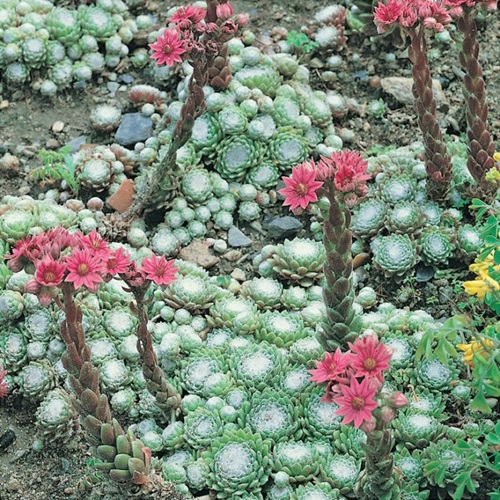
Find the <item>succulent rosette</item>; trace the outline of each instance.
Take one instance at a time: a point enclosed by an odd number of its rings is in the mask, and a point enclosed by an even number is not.
[[[271,441],[263,438],[258,434],[253,434],[243,429],[226,431],[217,441],[213,442],[212,447],[201,455],[211,470],[207,480],[209,487],[214,492],[217,498],[238,498],[246,494],[259,494],[263,485],[268,481],[272,466],[271,455]]]
[[[273,469],[277,472],[287,472],[290,483],[302,483],[311,480],[319,474],[319,463],[318,456],[315,449],[309,443],[295,440],[287,440],[287,441],[276,444],[273,451]]]

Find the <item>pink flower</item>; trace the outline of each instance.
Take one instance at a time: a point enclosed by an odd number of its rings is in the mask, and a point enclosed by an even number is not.
[[[35,277],[36,281],[40,284],[48,287],[53,286],[57,286],[61,283],[67,266],[56,260],[50,255],[46,255],[42,260],[38,262]]]
[[[0,399],[1,399],[7,396],[8,392],[8,388],[7,384],[4,379],[5,376],[7,372],[4,370],[2,366],[0,366]]]
[[[103,264],[101,258],[98,256],[93,257],[89,249],[85,248],[86,249],[75,249],[71,255],[66,258],[66,265],[69,272],[65,281],[72,282],[76,290],[83,285],[91,290],[95,290],[95,286],[102,282],[103,280],[101,273],[103,272]]]
[[[15,272],[21,271],[28,262],[31,262],[41,256],[42,252],[38,244],[38,239],[32,236],[28,236],[17,241],[14,246],[11,254],[5,257],[9,260],[8,265],[9,269]]]
[[[177,24],[180,29],[186,29],[190,28],[191,24],[196,24],[200,22],[204,19],[206,15],[206,9],[189,5],[188,6],[179,8],[172,16],[170,19],[170,22]]]
[[[81,244],[83,245],[83,248],[87,248],[91,251],[94,256],[98,256],[104,259],[109,255],[111,251],[108,246],[108,244],[94,228],[88,235],[80,237]]]
[[[176,279],[175,274],[177,273],[178,269],[174,267],[174,261],[167,261],[164,256],[157,257],[154,253],[151,257],[143,259],[141,263],[140,270],[145,276],[145,278],[154,282],[158,285],[168,285]]]
[[[330,158],[337,168],[334,178],[334,182],[335,188],[344,193],[356,191],[357,186],[363,183],[371,177],[366,171],[368,164],[361,156],[359,153],[346,150],[347,151],[336,152],[332,154]]]
[[[334,354],[326,352],[323,361],[316,361],[316,369],[309,370],[309,372],[312,376],[310,380],[317,383],[320,383],[335,379],[339,375],[343,373],[347,365],[350,361],[351,355],[350,353],[343,354],[339,348],[337,348]]]
[[[313,160],[306,161],[293,168],[291,177],[282,177],[286,187],[278,191],[285,197],[284,206],[289,206],[292,210],[300,207],[304,209],[312,202],[318,201],[316,192],[324,183],[315,180],[316,174],[316,168]]]
[[[128,269],[130,263],[130,259],[129,254],[125,252],[122,248],[118,248],[118,249],[110,254],[105,263],[106,272],[113,275],[118,274],[125,273]]]
[[[396,415],[395,410],[387,406],[383,406],[380,411],[380,417],[385,424],[387,424],[392,421],[395,417]]]
[[[216,12],[217,18],[226,19],[233,15],[233,9],[230,3],[226,2],[227,3],[222,3],[217,6],[216,8]]]
[[[349,343],[349,347],[355,355],[352,357],[352,366],[356,369],[355,377],[368,377],[366,378],[377,377],[380,381],[383,377],[382,372],[388,369],[390,360],[392,353],[390,348],[378,340],[377,335],[367,335],[357,339],[354,344]]]
[[[389,26],[397,22],[402,12],[403,7],[400,0],[388,0],[387,3],[380,2],[377,6],[374,11],[374,20],[377,27],[379,33],[383,33],[387,30]]]
[[[163,34],[159,35],[156,43],[149,44],[149,48],[153,49],[153,53],[150,57],[157,60],[156,61],[158,65],[166,64],[171,67],[176,62],[182,62],[181,54],[185,53],[184,42],[179,37],[179,32],[176,30],[165,30]]]
[[[371,422],[373,410],[378,407],[378,403],[374,399],[375,391],[369,387],[366,378],[360,384],[356,378],[352,378],[350,385],[340,385],[342,396],[334,398],[334,402],[341,407],[334,412],[337,415],[345,416],[341,424],[347,424],[353,422],[354,426],[358,428],[365,422]]]

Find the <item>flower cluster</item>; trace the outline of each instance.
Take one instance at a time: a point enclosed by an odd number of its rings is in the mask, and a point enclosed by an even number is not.
[[[379,340],[376,335],[371,333],[356,339],[355,343],[348,343],[350,350],[344,353],[338,347],[334,354],[326,353],[322,361],[316,362],[316,368],[310,371],[312,376],[310,380],[319,383],[327,382],[326,393],[321,401],[338,404],[339,408],[334,413],[343,416],[342,424],[352,424],[368,433],[381,428],[395,417],[395,410],[406,405],[408,401],[402,393],[398,392],[388,395],[381,390],[384,380],[383,372],[389,368],[389,362],[392,355],[391,349]]]
[[[7,396],[8,392],[8,388],[7,384],[4,379],[6,372],[0,364],[0,399],[1,399]]]
[[[153,51],[151,58],[156,60],[158,65],[166,64],[171,67],[175,62],[180,62],[184,59],[191,60],[204,53],[208,53],[214,57],[220,52],[222,45],[230,39],[243,27],[249,22],[244,15],[233,15],[233,8],[227,0],[222,0],[216,5],[214,13],[209,14],[207,9],[190,5],[177,9],[170,19],[170,27],[162,32],[155,43],[148,45]]]
[[[380,2],[374,10],[374,19],[379,33],[383,33],[392,27],[398,25],[404,28],[411,28],[421,23],[427,28],[431,29],[438,32],[443,30],[445,25],[451,23],[452,17],[443,3],[430,0],[387,0],[387,3]]]
[[[64,283],[71,283],[75,290],[84,287],[94,293],[101,283],[109,281],[117,275],[131,286],[149,285],[152,281],[159,285],[167,285],[174,280],[176,271],[172,261],[167,261],[164,256],[160,257],[154,255],[143,259],[139,266],[121,247],[113,251],[95,229],[86,236],[79,231],[72,233],[62,228],[57,228],[21,239],[15,245],[11,254],[7,256],[9,268],[16,273],[23,269],[35,276],[26,284],[26,291],[37,295],[41,305],[48,305],[57,294],[57,287]]]
[[[284,206],[290,206],[292,211],[298,208],[304,209],[311,203],[317,201],[317,191],[325,184],[331,183],[330,186],[343,195],[343,200],[350,208],[368,193],[366,182],[371,176],[366,173],[368,165],[358,152],[347,151],[335,152],[329,157],[322,157],[317,165],[313,160],[305,161],[292,169],[292,177],[282,177],[286,187],[278,191],[285,197]]]
[[[491,348],[494,346],[494,342],[492,340],[485,338],[480,339],[482,340],[473,340],[467,344],[457,344],[458,349],[463,350],[463,355],[462,359],[463,363],[469,366],[474,370],[474,364],[473,360],[475,355],[478,355],[487,358],[489,357]]]
[[[478,257],[474,263],[469,266],[469,269],[477,275],[476,279],[464,282],[463,286],[466,292],[470,295],[476,295],[479,299],[484,300],[487,293],[498,291],[500,290],[500,283],[490,276],[490,269],[496,272],[500,271],[500,265],[495,265],[493,252],[486,256],[486,258]]]

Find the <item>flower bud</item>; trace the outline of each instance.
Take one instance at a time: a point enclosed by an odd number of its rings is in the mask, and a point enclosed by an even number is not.
[[[35,279],[32,279],[27,282],[25,286],[25,290],[27,293],[34,294],[38,294],[40,290],[41,286]]]
[[[407,405],[408,404],[408,400],[405,395],[401,392],[397,391],[399,392],[394,392],[390,397],[390,399],[389,404],[391,408],[398,409],[403,407]]]
[[[374,431],[376,426],[376,422],[375,418],[372,417],[370,421],[366,421],[366,420],[361,424],[360,429],[364,431],[364,432],[368,434]]]
[[[396,415],[394,410],[388,406],[383,406],[380,411],[380,415],[382,420],[385,424],[387,424],[394,419]]]
[[[216,14],[218,18],[226,19],[233,15],[233,9],[230,3],[229,2],[218,5],[216,8]]]

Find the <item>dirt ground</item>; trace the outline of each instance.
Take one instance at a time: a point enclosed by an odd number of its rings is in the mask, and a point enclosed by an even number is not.
[[[86,471],[85,462],[90,456],[81,440],[74,443],[74,449],[47,446],[43,451],[35,453],[31,449],[35,435],[34,419],[35,407],[19,398],[14,397],[0,403],[0,437],[10,428],[17,438],[8,446],[0,439],[0,500],[55,500],[71,498],[124,498],[120,492],[108,492],[96,487],[93,493],[79,491],[76,486]],[[106,84],[104,79],[86,91],[69,91],[50,100],[44,99],[27,88],[4,92],[0,99],[4,104],[0,108],[0,158],[6,151],[20,159],[19,167],[0,168],[0,195],[35,192],[24,173],[25,167],[36,162],[35,152],[42,147],[58,148],[72,139],[89,133],[88,113],[102,97],[97,89]],[[355,98],[362,105],[382,96],[390,106],[384,118],[374,118],[362,112],[351,114],[338,125],[355,131],[356,135],[349,147],[364,151],[376,144],[401,146],[413,141],[420,136],[412,106],[402,105],[383,93],[376,83],[377,79],[389,76],[410,76],[410,66],[404,50],[391,47],[389,38],[373,41],[361,35],[350,35],[346,47],[341,53],[343,59],[336,84],[327,84],[347,97]],[[311,1],[291,0],[272,2],[268,0],[246,1],[234,0],[235,11],[249,13],[252,29],[260,31],[264,40],[274,26],[280,25],[297,30],[314,16],[315,11],[332,2],[324,0]],[[500,16],[490,16],[488,27],[482,26],[480,36],[482,51],[481,56],[487,85],[492,135],[498,144],[500,137]],[[465,131],[464,104],[457,72],[458,62],[451,43],[448,47],[440,44],[441,58],[432,62],[433,77],[441,79],[447,100],[447,112],[440,114],[441,123],[448,133],[459,134]],[[53,132],[53,124],[59,121],[65,123],[62,132]],[[396,57],[395,63],[387,63],[386,54],[393,51]],[[159,2],[160,8],[165,8],[177,2]],[[131,72],[136,79],[136,83],[141,83],[139,74]],[[316,79],[320,88],[328,88],[325,84]]]

